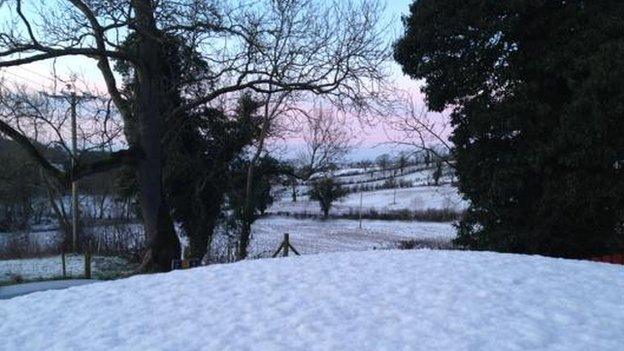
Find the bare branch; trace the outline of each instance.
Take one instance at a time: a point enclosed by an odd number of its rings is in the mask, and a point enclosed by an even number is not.
[[[411,94],[405,93],[400,100],[401,106],[393,111],[393,115],[389,117],[387,123],[391,132],[388,138],[391,139],[390,144],[406,146],[410,146],[417,150],[428,152],[451,167],[455,167],[451,157],[453,148],[447,139],[448,132],[444,115],[436,115],[437,119],[431,116],[425,106],[419,105]]]

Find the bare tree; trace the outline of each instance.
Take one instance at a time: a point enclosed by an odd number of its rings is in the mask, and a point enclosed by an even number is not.
[[[373,166],[373,162],[369,160],[363,160],[359,162],[360,167],[363,167],[365,172],[370,168]]]
[[[298,153],[296,161],[300,170],[300,179],[307,180],[313,175],[327,170],[329,166],[343,159],[356,144],[357,140],[352,131],[347,125],[346,116],[341,116],[334,110],[320,107],[309,114],[305,115],[305,125],[303,129],[304,148]]]
[[[296,202],[296,190],[297,182],[308,180],[311,176],[328,168],[330,164],[339,160],[347,154],[353,144],[353,140],[344,123],[333,110],[326,110],[314,108],[311,112],[305,111],[293,105],[291,99],[293,95],[281,94],[274,101],[263,103],[263,121],[253,156],[248,167],[246,186],[246,195],[243,213],[243,221],[238,246],[237,258],[242,259],[247,258],[247,250],[251,235],[251,225],[254,219],[253,210],[251,202],[254,168],[255,164],[264,150],[266,139],[272,131],[272,127],[279,117],[303,118],[306,123],[303,129],[305,146],[298,156],[296,165],[287,175],[290,179],[294,199]]]
[[[303,182],[307,181],[316,174],[328,171],[332,165],[342,160],[357,144],[357,138],[353,137],[353,133],[347,125],[346,116],[340,116],[334,109],[326,109],[320,108],[313,108],[312,111],[303,113],[303,117],[302,128],[298,131],[302,134],[303,140],[303,148],[299,151],[294,160],[292,166],[293,168],[288,175],[291,184],[293,201],[296,201],[297,187],[298,182]]]
[[[406,152],[402,151],[398,155],[396,159],[396,165],[399,169],[401,174],[403,174],[404,170],[409,164],[409,157]]]
[[[396,145],[412,147],[416,153],[424,153],[426,163],[429,164],[432,155],[437,159],[442,161],[450,167],[454,167],[451,156],[453,148],[447,139],[448,129],[448,124],[443,115],[431,115],[425,106],[419,106],[412,95],[408,94],[404,94],[400,101],[400,107],[396,108],[392,118],[386,123],[392,133],[389,133],[390,143]]]
[[[375,161],[381,171],[385,173],[390,167],[391,165],[391,159],[389,154],[385,153],[378,156]]]
[[[11,85],[3,81],[0,85],[0,119],[18,131],[36,146],[37,150],[59,169],[67,166],[71,163],[82,164],[84,156],[91,151],[106,151],[111,152],[116,142],[119,146],[122,142],[120,137],[122,133],[120,121],[112,112],[110,99],[99,99],[94,96],[90,97],[88,102],[76,107],[82,123],[78,125],[75,136],[73,136],[69,108],[65,101],[60,101],[55,97],[44,93],[34,92],[28,87],[17,85]],[[51,207],[57,218],[60,226],[66,234],[65,244],[69,243],[70,224],[64,201],[67,188],[45,173],[41,175]],[[76,139],[77,150],[74,152],[71,139]],[[54,151],[51,156],[50,151]]]
[[[95,60],[110,97],[124,121],[124,133],[130,148],[113,153],[109,159],[92,164],[79,164],[69,171],[60,171],[41,155],[24,135],[4,121],[0,121],[0,131],[21,144],[48,173],[65,182],[122,164],[135,164],[140,187],[140,200],[148,248],[142,269],[169,270],[171,259],[180,257],[180,247],[162,189],[162,174],[163,154],[161,143],[166,130],[175,130],[168,122],[187,111],[227,100],[227,96],[246,90],[261,94],[279,94],[285,92],[306,92],[324,96],[334,104],[359,110],[365,108],[387,74],[385,66],[390,54],[379,19],[381,8],[376,0],[325,2],[306,0],[274,0],[221,2],[206,0],[157,1],[149,0],[92,1],[77,0],[34,2],[15,0],[1,3],[6,16],[0,39],[0,67],[18,66],[39,61],[77,56]],[[173,38],[182,38],[188,46],[195,49],[209,69],[182,79],[169,75],[171,65],[163,48]],[[134,76],[133,83],[125,88],[119,84],[112,65],[120,62],[130,66]],[[179,91],[186,98],[181,105],[172,96],[171,91]],[[130,38],[133,44],[131,50],[125,45]]]
[[[251,238],[251,226],[254,220],[254,210],[252,202],[253,190],[253,182],[256,164],[265,150],[267,139],[274,131],[274,126],[277,122],[278,117],[288,112],[288,100],[292,97],[291,92],[279,92],[274,99],[273,93],[265,94],[266,98],[263,102],[262,115],[262,119],[259,136],[256,140],[255,149],[249,163],[247,170],[245,186],[245,196],[242,213],[242,223],[236,255],[239,260],[245,259],[248,254],[248,248]]]

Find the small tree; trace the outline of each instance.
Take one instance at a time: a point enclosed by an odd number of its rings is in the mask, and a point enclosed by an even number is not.
[[[373,163],[372,161],[368,160],[364,160],[360,161],[361,168],[363,168],[365,172],[368,171],[368,168],[372,167]]]
[[[325,218],[327,218],[333,202],[342,198],[348,194],[348,190],[340,185],[342,184],[335,181],[331,178],[322,178],[314,183],[310,192],[310,199],[319,201],[322,210]]]
[[[323,172],[331,172],[337,169],[336,163],[340,162],[349,152],[355,146],[353,133],[349,128],[346,121],[337,114],[336,111],[316,107],[310,112],[304,113],[305,117],[304,124],[301,131],[303,134],[304,146],[288,168],[284,170],[287,175],[289,185],[291,186],[293,203],[297,201],[297,186],[299,181],[303,182],[307,181],[316,174]]]
[[[399,169],[400,169],[400,173],[403,174],[405,168],[408,166],[409,162],[408,156],[407,156],[405,152],[400,152],[396,160],[396,164]]]
[[[390,156],[387,154],[382,154],[376,158],[376,162],[377,164],[380,168],[382,172],[385,172],[390,166]]]

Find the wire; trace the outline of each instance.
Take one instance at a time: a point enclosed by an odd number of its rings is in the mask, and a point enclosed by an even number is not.
[[[27,72],[49,80],[55,83],[57,82],[57,80],[49,76],[46,76],[33,70],[27,68],[22,66],[15,66],[15,68],[17,68]]]
[[[48,90],[50,88],[45,86],[42,83],[34,81],[34,80],[24,77],[16,73],[6,70],[2,71],[2,72],[13,76],[20,79],[28,82],[44,89],[44,90]]]

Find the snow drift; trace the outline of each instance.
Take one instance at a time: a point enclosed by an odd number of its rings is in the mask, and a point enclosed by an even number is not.
[[[0,302],[0,349],[10,350],[368,350],[624,350],[624,266],[521,255],[442,251],[370,251],[249,261],[99,283],[57,291],[40,292]]]

